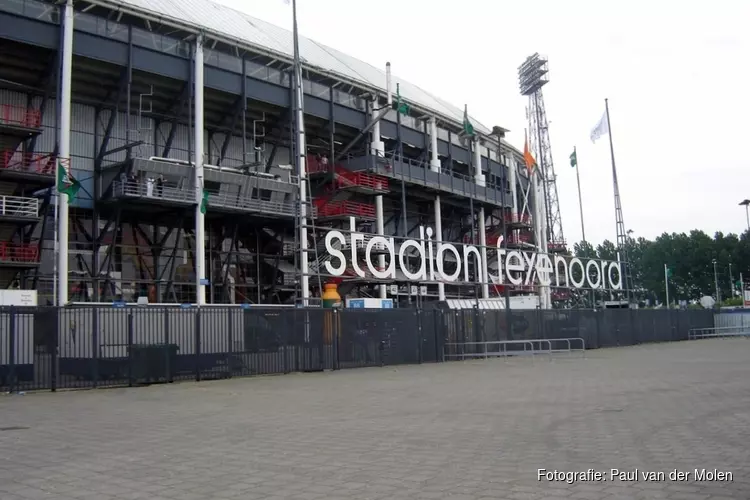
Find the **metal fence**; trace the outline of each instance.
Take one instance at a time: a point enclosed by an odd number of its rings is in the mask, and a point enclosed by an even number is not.
[[[687,340],[689,329],[714,327],[712,311],[606,310],[602,311],[576,310],[513,311],[491,310],[419,310],[415,309],[357,310],[212,307],[200,308],[162,307],[125,308],[95,306],[67,308],[45,307],[0,307],[0,391],[123,386],[188,379],[200,380],[231,377],[444,361],[455,343],[582,337],[588,349],[649,342]]]

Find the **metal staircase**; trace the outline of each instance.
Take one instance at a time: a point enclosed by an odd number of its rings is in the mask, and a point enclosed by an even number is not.
[[[51,154],[40,154],[25,151],[27,141],[42,133],[41,113],[37,110],[20,106],[0,105],[0,289],[30,285],[25,282],[26,272],[39,266],[40,240],[33,241],[27,236],[33,232],[28,229],[40,220],[40,204],[38,199],[27,195],[39,190],[55,186],[55,166],[58,158]]]

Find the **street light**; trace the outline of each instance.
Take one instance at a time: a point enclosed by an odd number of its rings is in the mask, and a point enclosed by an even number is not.
[[[748,208],[750,204],[750,199],[746,199],[739,203],[740,206],[745,206],[746,212],[746,218],[747,222],[748,230],[750,230],[750,212]]]
[[[715,289],[716,297],[716,303],[718,304],[721,302],[719,285],[718,283],[717,262],[716,258],[712,260],[712,261],[714,273]]]

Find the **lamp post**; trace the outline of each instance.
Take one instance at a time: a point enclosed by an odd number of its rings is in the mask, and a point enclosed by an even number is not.
[[[712,261],[714,273],[715,288],[716,300],[717,305],[721,303],[720,291],[718,281],[717,265],[717,261],[718,260],[714,259]]]
[[[746,199],[739,203],[740,206],[744,206],[746,211],[746,218],[748,230],[750,231],[750,210],[749,212],[750,199]]]

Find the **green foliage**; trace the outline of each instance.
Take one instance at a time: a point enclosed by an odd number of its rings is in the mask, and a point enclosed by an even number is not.
[[[736,282],[742,272],[746,283],[750,282],[750,233],[746,232],[742,235],[717,233],[712,238],[703,231],[694,230],[689,233],[664,233],[653,240],[628,238],[627,243],[628,257],[636,295],[639,299],[663,302],[665,298],[664,265],[669,267],[670,300],[697,300],[706,295],[715,296],[715,288],[713,258],[717,261],[716,268],[720,291],[725,305],[741,304],[741,299],[735,298]],[[616,261],[617,249],[613,242],[606,240],[594,248],[588,241],[574,244],[574,255],[583,258],[598,258]],[[732,277],[729,272],[729,263],[732,263]]]

